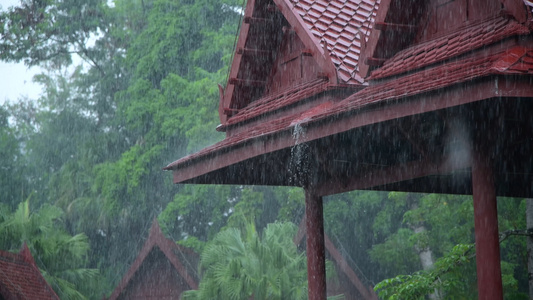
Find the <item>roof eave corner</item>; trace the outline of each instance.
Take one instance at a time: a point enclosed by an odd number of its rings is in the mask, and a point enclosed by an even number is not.
[[[319,66],[328,78],[330,83],[335,84],[339,83],[338,78],[337,71],[334,64],[329,56],[321,45],[319,39],[318,41],[304,23],[298,13],[293,10],[293,6],[290,2],[290,0],[273,0],[277,7],[292,27],[298,36],[309,50]]]

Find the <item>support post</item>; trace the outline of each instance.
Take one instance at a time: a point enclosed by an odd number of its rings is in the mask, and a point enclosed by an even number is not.
[[[477,271],[478,299],[482,300],[487,299],[503,299],[503,294],[501,274],[500,255],[496,197],[493,171],[490,162],[489,156],[484,154],[480,147],[473,152],[472,175],[472,180],[475,226],[476,259]]]
[[[308,280],[308,300],[326,300],[326,281],[325,258],[324,225],[323,227],[323,202],[322,197],[313,192],[313,190],[305,189],[306,215],[306,229],[307,233],[306,246],[307,258]]]

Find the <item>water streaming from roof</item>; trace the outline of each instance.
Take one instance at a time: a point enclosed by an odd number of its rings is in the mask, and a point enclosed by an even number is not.
[[[291,184],[295,184],[299,186],[304,186],[305,182],[306,175],[309,171],[309,146],[305,143],[302,142],[306,140],[306,130],[300,123],[294,124],[293,134],[293,138],[295,142],[294,146],[291,149],[291,155],[288,168],[288,171],[290,175],[289,179]]]

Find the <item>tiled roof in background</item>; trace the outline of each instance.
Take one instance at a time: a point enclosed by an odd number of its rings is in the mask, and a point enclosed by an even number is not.
[[[385,62],[382,67],[372,72],[370,79],[378,79],[400,74],[433,64],[468,52],[496,42],[510,36],[524,34],[530,34],[529,29],[525,26],[505,18],[500,18],[495,20],[493,19],[487,21],[473,26],[466,27],[458,32],[417,45],[403,50],[399,52],[393,57]]]
[[[15,299],[29,299],[36,300],[55,299],[59,300],[59,298],[44,279],[39,270],[35,264],[26,244],[23,249],[19,254],[0,251],[0,298],[8,300]]]
[[[331,59],[337,69],[339,79],[346,83],[361,83],[362,80],[358,74],[358,62],[361,51],[362,44],[361,40],[368,37],[379,5],[380,0],[290,0],[293,6],[294,11],[300,15],[305,23],[323,48],[327,48]]]
[[[141,270],[141,265],[145,263],[145,260],[152,251],[159,249],[164,255],[168,261],[189,286],[192,289],[197,289],[198,285],[199,277],[197,273],[197,267],[199,260],[199,255],[187,248],[178,244],[164,236],[156,219],[154,219],[148,237],[132,265],[110,296],[107,300],[115,300],[119,298],[128,287],[133,281],[134,275]]]
[[[416,95],[448,87],[453,85],[489,75],[504,74],[533,74],[533,49],[526,49],[522,47],[516,47],[508,51],[483,58],[461,60],[423,71],[401,77],[397,79],[367,87],[338,103],[321,110],[317,110],[315,114],[309,117],[306,113],[305,123],[313,122],[337,115],[357,110],[375,104]],[[296,120],[302,119],[303,112],[260,124],[244,131],[228,137],[222,141],[176,161],[163,168],[169,171],[197,159],[206,158],[219,152],[227,151],[232,146],[245,144],[251,140],[287,130],[294,126]]]

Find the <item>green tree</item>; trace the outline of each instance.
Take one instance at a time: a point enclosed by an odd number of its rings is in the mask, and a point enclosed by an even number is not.
[[[90,283],[98,279],[98,273],[97,269],[86,268],[89,243],[87,238],[84,234],[70,235],[60,226],[58,220],[62,219],[63,213],[59,208],[46,204],[36,211],[30,211],[30,203],[29,199],[18,205],[17,209],[12,213],[6,206],[0,206],[0,249],[12,251],[18,251],[26,242],[44,277],[52,287],[61,299],[87,299],[83,292],[89,292]]]
[[[26,188],[23,174],[24,170],[24,157],[21,151],[21,139],[16,134],[16,130],[10,126],[8,121],[11,116],[9,112],[9,107],[0,106],[0,165],[3,167],[0,167],[0,199],[3,199],[4,203],[10,205],[8,206],[14,209],[21,196],[24,197],[24,189]]]
[[[13,105],[15,127],[21,143],[28,171],[20,176],[30,182],[20,187],[31,187],[24,195],[36,190],[34,203],[54,203],[65,211],[63,221],[70,234],[85,232],[91,241],[90,265],[101,269],[109,278],[110,285],[101,289],[109,290],[138,252],[133,237],[173,199],[179,188],[172,185],[170,176],[160,169],[174,159],[222,138],[214,129],[217,124],[217,84],[224,80],[240,15],[235,9],[238,1],[185,1],[153,0],[115,1],[113,6],[108,6],[108,1],[48,0],[44,1],[21,1],[19,5],[0,12],[0,19],[4,26],[0,30],[0,59],[7,61],[23,61],[28,65],[40,65],[47,72],[35,78],[46,90],[37,103],[30,101]],[[84,66],[65,69],[79,56],[84,62]]]
[[[186,292],[182,298],[186,299],[250,299],[253,295],[253,299],[307,299],[307,284],[306,257],[298,251],[292,240],[297,230],[296,226],[290,223],[274,223],[268,225],[260,238],[253,224],[248,224],[244,231],[234,228],[228,228],[218,233],[212,241],[207,244],[201,256],[202,279],[198,290]]]

